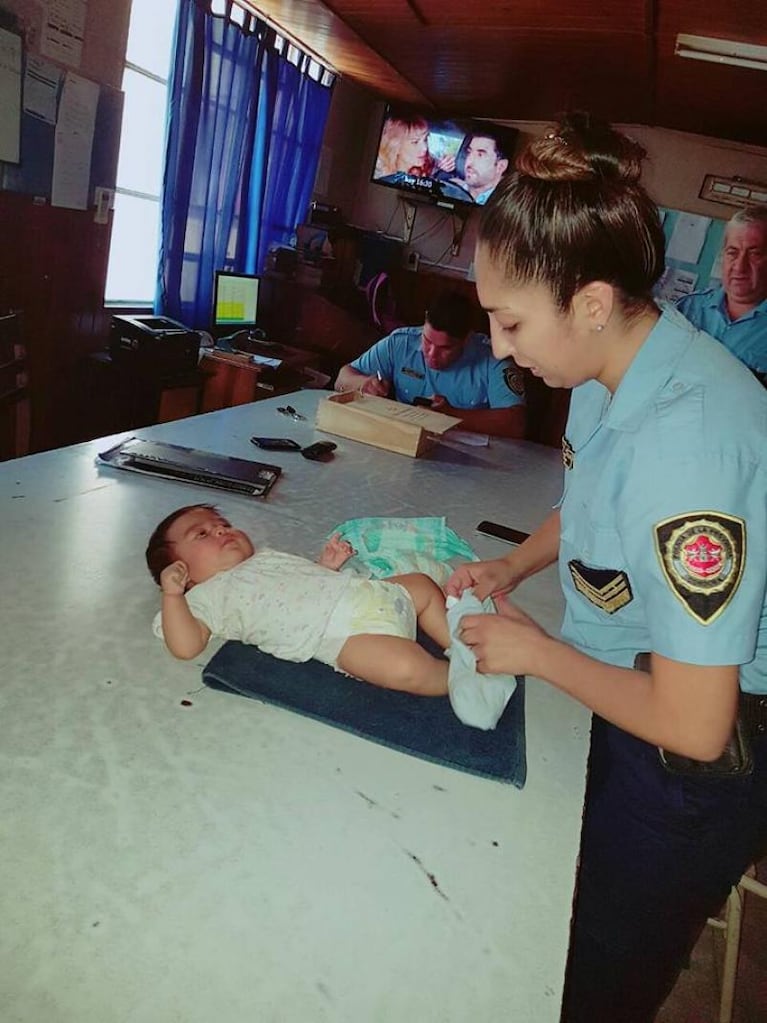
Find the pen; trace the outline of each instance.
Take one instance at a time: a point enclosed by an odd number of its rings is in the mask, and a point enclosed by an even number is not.
[[[377,370],[376,373],[377,378],[380,383],[383,380],[380,370]]]

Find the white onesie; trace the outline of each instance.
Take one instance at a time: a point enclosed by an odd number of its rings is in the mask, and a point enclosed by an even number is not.
[[[284,660],[303,662],[315,657],[335,667],[335,660],[345,639],[357,632],[378,632],[415,638],[415,611],[408,593],[399,585],[364,579],[350,572],[341,573],[299,556],[262,548],[245,561],[191,588],[185,596],[191,613],[208,627],[214,636],[241,641]],[[158,638],[163,638],[161,616],[158,612],[153,623],[153,631]],[[380,592],[380,599],[371,601],[372,591]],[[325,636],[329,622],[332,627]],[[341,599],[348,594],[349,602]]]

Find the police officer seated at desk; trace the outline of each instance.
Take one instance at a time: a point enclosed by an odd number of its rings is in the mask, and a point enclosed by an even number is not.
[[[677,301],[677,307],[695,326],[716,338],[757,376],[767,386],[767,205],[754,205],[740,210],[730,219],[725,230],[722,255],[722,286],[688,294]]]
[[[510,438],[521,438],[525,436],[526,418],[523,373],[512,359],[495,360],[488,337],[470,330],[474,309],[468,298],[454,290],[439,294],[428,310],[423,325],[396,329],[339,371],[335,386],[337,391],[356,391],[362,394],[393,398],[407,404],[428,404],[432,410],[459,417],[463,430]]]

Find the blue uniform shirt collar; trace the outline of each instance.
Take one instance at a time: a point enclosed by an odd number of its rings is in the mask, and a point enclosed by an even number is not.
[[[687,356],[696,334],[695,329],[683,315],[673,308],[666,308],[650,332],[627,369],[606,411],[603,421],[605,426],[615,430],[634,431],[651,411],[661,393],[676,375],[677,366]],[[673,389],[680,392],[685,386],[678,378]]]
[[[711,299],[707,304],[709,308],[717,310],[726,324],[742,323],[762,315],[767,315],[767,297],[765,299],[746,313],[736,319],[732,319],[727,309],[726,298],[724,288],[720,286],[711,292]]]

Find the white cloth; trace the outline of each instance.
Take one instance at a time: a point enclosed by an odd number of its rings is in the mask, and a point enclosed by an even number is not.
[[[484,730],[489,730],[495,727],[517,685],[515,676],[487,675],[477,672],[475,655],[459,638],[460,621],[465,615],[495,613],[495,607],[490,599],[480,602],[471,589],[466,589],[459,598],[448,596],[446,601],[448,626],[451,638],[449,653],[448,687],[451,705],[457,717],[465,724]]]
[[[295,555],[263,548],[242,563],[191,588],[186,595],[191,613],[208,627],[214,636],[242,641],[284,660],[303,662],[312,658],[317,650],[333,611],[355,577],[346,573],[340,573]],[[153,623],[154,634],[162,638],[161,615],[157,614]]]

